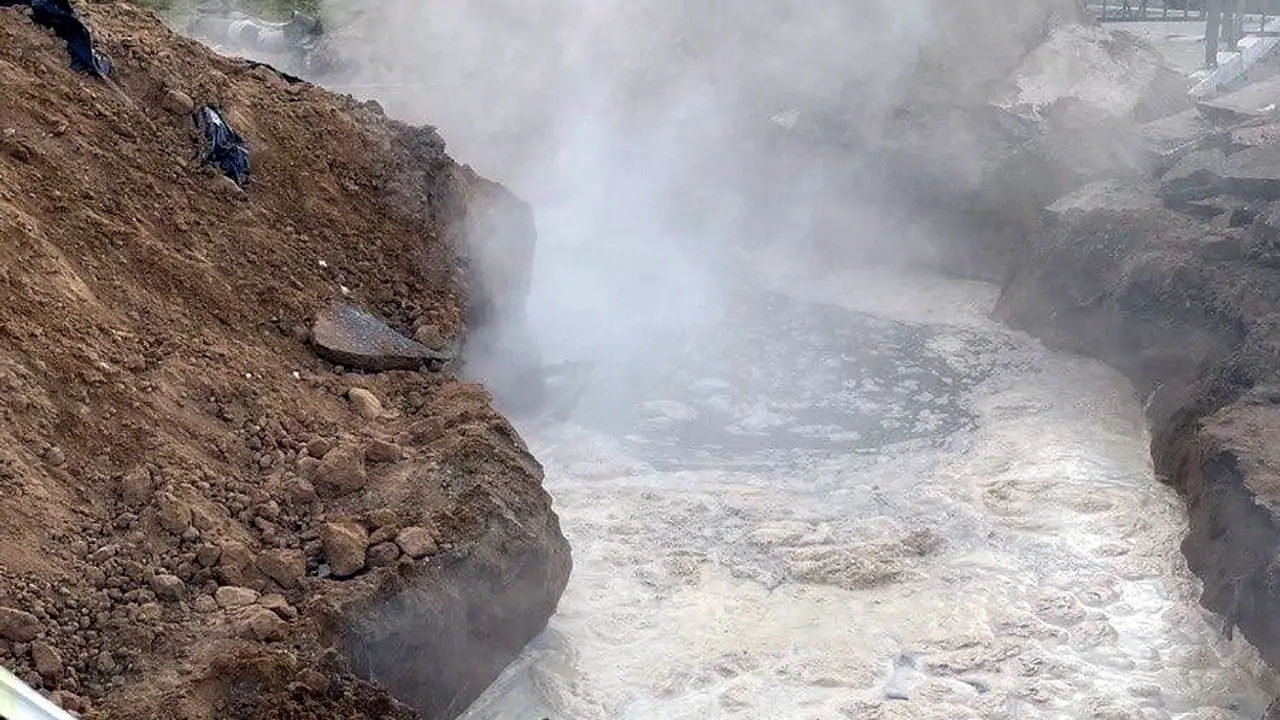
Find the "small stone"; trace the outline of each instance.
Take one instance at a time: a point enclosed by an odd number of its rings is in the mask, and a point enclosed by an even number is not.
[[[225,609],[249,606],[256,602],[259,596],[258,592],[248,588],[233,586],[221,586],[215,592],[214,597],[217,605]]]
[[[363,519],[366,528],[370,529],[374,529],[396,525],[399,521],[399,515],[393,510],[387,507],[383,507],[368,512]]]
[[[266,608],[254,608],[249,610],[242,622],[243,636],[260,641],[270,641],[277,640],[283,637],[286,623],[279,615]]]
[[[223,584],[235,586],[255,586],[266,580],[257,569],[253,551],[241,542],[235,541],[229,541],[222,544],[221,552],[215,572]]]
[[[297,610],[291,606],[283,596],[278,594],[268,594],[259,599],[258,605],[274,612],[282,618],[288,621],[295,619],[298,615]]]
[[[54,467],[60,467],[66,463],[66,454],[64,450],[56,446],[52,446],[45,453],[44,458],[47,463]]]
[[[289,495],[290,500],[296,505],[304,506],[316,501],[318,498],[314,485],[310,482],[300,478],[294,478],[286,485],[286,491]],[[305,460],[316,462],[311,458],[302,458]]]
[[[307,443],[307,451],[310,456],[317,459],[321,459],[336,447],[337,443],[331,439],[321,438],[314,438]]]
[[[375,530],[370,534],[369,543],[371,546],[390,541],[393,541],[398,534],[400,529],[397,525],[393,524],[387,526],[381,527]]]
[[[161,105],[163,109],[172,114],[182,116],[189,115],[194,112],[195,105],[193,99],[185,93],[175,89],[169,89],[162,98]]]
[[[104,650],[97,655],[94,662],[97,669],[104,675],[111,675],[115,673],[118,668],[117,662],[109,651]]]
[[[425,324],[418,327],[414,332],[413,339],[426,347],[438,350],[443,350],[447,348],[447,343],[444,338],[444,335],[438,326],[430,324]]]
[[[30,642],[38,636],[40,631],[40,623],[35,615],[18,609],[6,607],[0,607],[0,637],[16,642]],[[361,560],[363,563],[363,548]]]
[[[160,524],[164,529],[176,535],[182,535],[192,524],[192,512],[190,506],[178,500],[171,495],[165,494],[160,499],[157,517]]]
[[[206,568],[213,567],[218,561],[222,552],[221,548],[215,545],[207,544],[200,547],[196,552],[196,560],[201,566]]]
[[[161,619],[163,612],[161,607],[156,603],[150,602],[139,605],[132,618],[137,622],[146,625],[150,625],[155,623]]]
[[[233,180],[228,176],[219,174],[210,180],[214,194],[227,199],[238,199],[246,197],[245,191]]]
[[[391,542],[384,542],[379,544],[369,547],[366,554],[366,562],[371,567],[385,567],[395,563],[399,556],[400,550],[396,544]]]
[[[209,613],[215,611],[218,607],[216,600],[212,596],[206,595],[201,595],[194,600],[192,604],[193,608],[198,612],[203,613]]]
[[[311,668],[307,668],[299,673],[298,680],[303,685],[318,695],[324,695],[328,691],[330,684],[329,677],[325,674]]]
[[[85,708],[84,699],[74,693],[64,690],[56,690],[50,696],[50,700],[56,705],[66,711],[74,713],[82,713]]]
[[[365,458],[371,462],[378,463],[387,463],[399,461],[403,456],[403,451],[402,447],[394,443],[381,440],[373,440],[365,447]]]
[[[365,568],[368,536],[364,528],[357,524],[345,523],[328,523],[321,528],[320,536],[326,558],[335,577],[342,578],[353,576]]]
[[[415,526],[403,528],[397,536],[395,542],[404,553],[415,560],[437,552],[438,548],[435,539],[427,529]]]
[[[154,490],[154,483],[147,469],[137,469],[125,475],[121,482],[120,492],[123,501],[130,506],[141,506],[149,501]]]
[[[294,588],[305,575],[306,571],[306,558],[300,550],[282,549],[265,551],[258,556],[257,561],[258,568],[268,577],[284,588]]]
[[[382,405],[376,396],[369,390],[362,388],[351,388],[347,394],[348,398],[357,414],[366,419],[372,420],[380,416],[382,412]]]
[[[177,576],[170,574],[161,574],[153,577],[149,583],[151,588],[155,593],[157,597],[168,600],[176,600],[181,598],[185,593],[186,587],[184,582]]]
[[[197,506],[191,507],[192,515],[192,526],[202,531],[210,531],[216,526],[217,522],[213,515],[204,509]]]
[[[36,671],[46,682],[51,684],[55,682],[62,676],[64,669],[63,661],[57,650],[47,643],[37,641],[32,644],[30,649],[31,659]]]
[[[368,477],[361,454],[351,447],[340,447],[328,452],[314,472],[313,483],[318,494],[321,498],[331,499],[344,496],[362,490],[368,484]]]

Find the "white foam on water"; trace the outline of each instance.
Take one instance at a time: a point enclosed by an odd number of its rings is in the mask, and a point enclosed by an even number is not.
[[[994,290],[974,283],[834,276],[796,285],[780,263],[769,263],[775,287],[805,288],[805,298],[896,321],[933,323],[921,352],[940,357],[959,375],[995,368],[963,393],[974,422],[941,445],[922,440],[885,445],[876,452],[831,449],[798,454],[762,448],[748,464],[735,452],[685,465],[657,462],[651,448],[708,412],[727,408],[728,433],[772,442],[790,426],[803,438],[815,433],[797,419],[804,403],[738,393],[725,377],[705,377],[691,384],[698,397],[647,397],[641,429],[620,436],[572,422],[529,427],[525,435],[541,461],[575,559],[574,575],[549,628],[465,716],[520,719],[777,718],[1257,718],[1265,704],[1261,665],[1250,647],[1222,639],[1220,622],[1197,606],[1199,587],[1177,549],[1187,521],[1177,497],[1154,479],[1140,407],[1123,378],[1095,362],[1051,353],[1027,338],[1001,329],[985,318]],[[868,388],[898,387],[904,398],[920,399],[920,384],[903,384],[913,358],[900,358],[899,371],[844,389],[791,378],[811,398],[847,397],[851,407]],[[904,400],[903,408],[881,408],[884,420],[927,430],[946,424]]]

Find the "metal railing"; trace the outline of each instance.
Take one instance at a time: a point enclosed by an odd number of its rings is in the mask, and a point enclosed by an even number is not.
[[[58,707],[4,668],[0,666],[0,720],[74,720],[73,716]]]

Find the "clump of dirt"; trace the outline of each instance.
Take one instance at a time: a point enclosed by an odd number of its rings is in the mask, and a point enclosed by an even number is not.
[[[456,577],[475,555],[502,562],[494,547],[519,549],[526,584],[528,615],[497,642],[505,649],[464,679],[482,688],[553,609],[569,570],[568,551],[541,486],[541,470],[482,389],[435,371],[356,374],[316,358],[305,343],[312,315],[340,296],[374,313],[407,335],[457,341],[483,291],[464,260],[478,239],[467,234],[493,205],[523,205],[448,158],[438,134],[387,120],[379,108],[284,79],[269,68],[219,56],[170,32],[150,13],[127,3],[95,2],[79,7],[115,68],[109,84],[69,70],[65,44],[15,8],[0,12],[0,421],[0,662],[70,710],[91,717],[253,718],[412,717],[415,712],[369,678],[383,659],[351,658],[342,619],[375,610],[416,577],[461,603],[492,603]],[[218,106],[255,152],[252,182],[244,189],[198,162],[199,135],[189,113],[205,103]],[[425,697],[458,696],[460,690],[421,676]],[[519,517],[520,523],[494,524],[494,513]]]

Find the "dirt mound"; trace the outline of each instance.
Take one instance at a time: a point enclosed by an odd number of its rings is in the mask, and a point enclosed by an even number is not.
[[[463,338],[467,320],[511,295],[489,289],[473,258],[490,243],[531,253],[532,231],[524,204],[450,160],[436,132],[388,121],[376,105],[355,103],[241,60],[223,58],[169,32],[152,14],[125,3],[80,4],[98,45],[114,62],[110,84],[69,70],[65,44],[18,9],[0,9],[0,367],[0,662],[74,711],[111,718],[413,717],[375,676],[428,717],[458,713],[545,622],[566,582],[570,561],[536,463],[481,388],[426,369],[364,375],[321,361],[307,345],[311,319],[341,297],[421,341],[447,344]],[[254,151],[254,172],[246,191],[196,161],[199,137],[189,112],[206,102],[220,107]],[[400,645],[379,640],[389,623],[399,632]],[[496,239],[476,232],[497,225],[509,234]],[[462,653],[466,669],[439,670]]]

